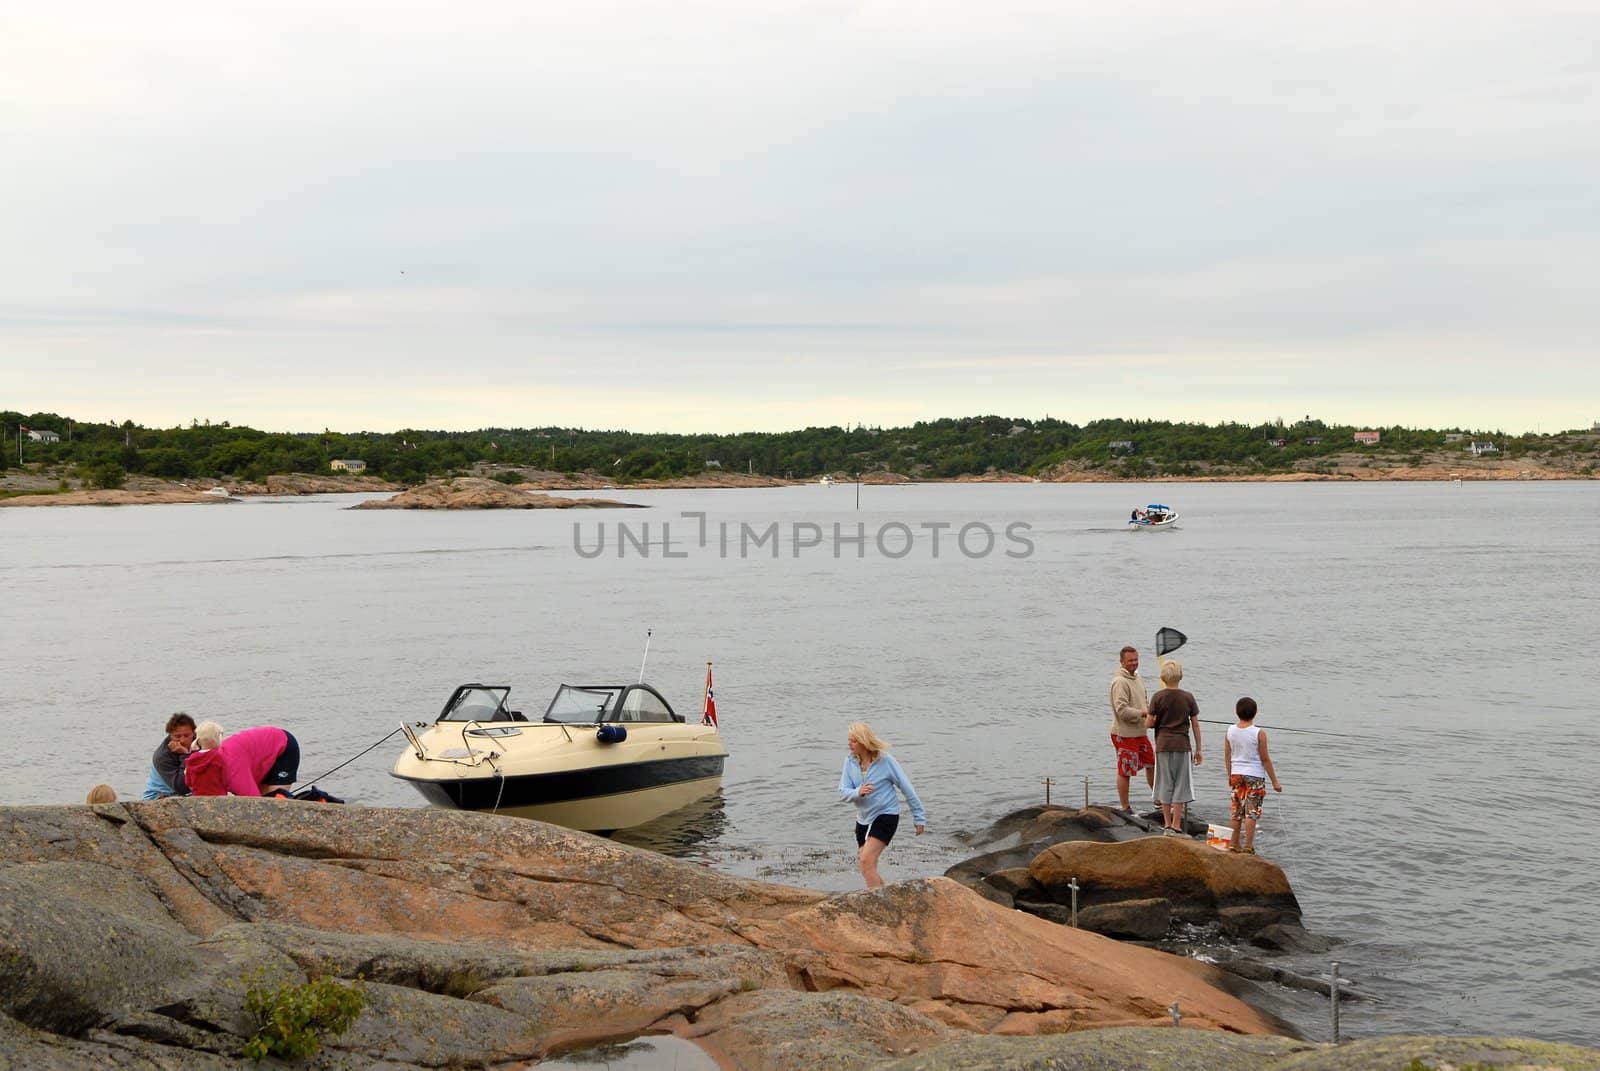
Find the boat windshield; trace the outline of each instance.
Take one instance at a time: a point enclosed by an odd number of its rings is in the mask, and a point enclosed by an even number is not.
[[[464,685],[457,689],[441,713],[439,720],[462,721],[480,721],[509,720],[509,713],[503,710],[510,688],[475,685]]]
[[[572,724],[595,724],[605,719],[607,713],[614,705],[621,687],[609,686],[573,686],[563,684],[558,690],[545,714],[545,721]]]

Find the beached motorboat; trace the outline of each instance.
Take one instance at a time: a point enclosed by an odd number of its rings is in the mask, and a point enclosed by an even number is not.
[[[1165,505],[1152,503],[1142,508],[1133,509],[1128,524],[1129,529],[1133,531],[1158,530],[1174,528],[1179,518],[1178,513]]]
[[[531,720],[508,706],[509,686],[464,683],[456,688],[434,723],[403,724],[408,743],[390,773],[410,783],[434,805],[526,817],[598,833],[638,826],[718,791],[727,753],[713,717],[687,721],[648,683],[560,685],[541,719]]]

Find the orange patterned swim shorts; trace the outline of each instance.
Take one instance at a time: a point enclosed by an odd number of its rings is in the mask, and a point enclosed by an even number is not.
[[[1266,787],[1265,778],[1242,775],[1230,775],[1229,782],[1232,798],[1231,814],[1233,822],[1238,822],[1246,818],[1253,821],[1260,821],[1264,803]]]

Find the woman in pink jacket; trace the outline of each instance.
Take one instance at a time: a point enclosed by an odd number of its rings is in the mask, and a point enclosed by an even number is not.
[[[221,795],[286,797],[297,778],[300,755],[299,745],[293,734],[274,726],[253,727],[225,737],[217,723],[208,722],[197,728],[196,741],[202,748],[190,754],[186,763],[186,781],[191,774],[200,780],[191,783],[193,795]]]

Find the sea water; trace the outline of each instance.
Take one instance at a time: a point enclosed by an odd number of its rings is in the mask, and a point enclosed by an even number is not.
[[[1301,973],[1340,973],[1382,1001],[1345,1006],[1346,1036],[1402,1031],[1517,1034],[1600,1045],[1593,877],[1600,865],[1590,814],[1600,733],[1584,662],[1600,584],[1594,565],[1600,486],[1592,483],[1425,483],[811,486],[748,490],[607,492],[646,509],[494,512],[350,511],[354,496],[121,508],[0,509],[0,707],[13,742],[0,803],[76,803],[99,780],[136,798],[167,714],[180,709],[235,729],[266,722],[292,729],[303,744],[302,774],[356,803],[416,807],[413,790],[388,776],[401,720],[431,719],[458,682],[508,683],[518,708],[538,713],[559,681],[636,680],[649,632],[647,675],[682,712],[697,718],[708,660],[730,758],[721,795],[640,835],[646,844],[741,875],[829,890],[857,888],[851,810],[836,794],[848,723],[865,719],[892,745],[930,810],[927,836],[899,836],[884,857],[888,879],[938,874],[972,852],[965,839],[1010,809],[1053,800],[1114,800],[1107,691],[1123,643],[1139,646],[1153,687],[1155,630],[1172,625],[1190,637],[1178,657],[1206,721],[1196,814],[1226,818],[1221,743],[1237,697],[1256,697],[1285,792],[1268,796],[1258,847],[1289,874],[1311,930],[1343,941],[1332,954],[1288,960]],[[1176,532],[1125,532],[1131,508],[1162,501],[1183,514]],[[1326,1035],[1325,1013],[1308,1004],[1297,1020],[1310,1037]]]

